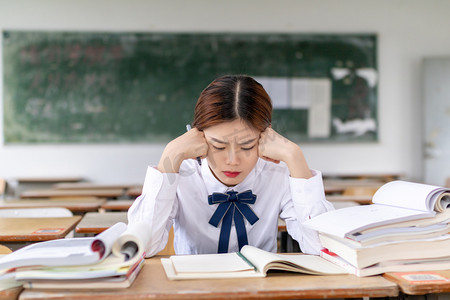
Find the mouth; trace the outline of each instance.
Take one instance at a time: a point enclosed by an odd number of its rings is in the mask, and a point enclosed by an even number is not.
[[[241,172],[235,172],[227,171],[222,172],[224,173],[224,175],[230,178],[234,178],[238,176]]]

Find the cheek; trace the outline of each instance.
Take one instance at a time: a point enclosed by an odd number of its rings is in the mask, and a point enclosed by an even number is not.
[[[245,151],[243,154],[242,158],[252,167],[255,165],[258,159],[258,153],[257,149],[253,149],[250,151]]]
[[[207,157],[211,168],[216,168],[217,164],[220,164],[223,159],[223,158],[225,151],[219,151],[211,146],[209,146],[208,151]]]

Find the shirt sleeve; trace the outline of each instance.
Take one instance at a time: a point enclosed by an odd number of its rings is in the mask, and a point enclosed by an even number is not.
[[[285,220],[288,232],[299,244],[302,252],[312,254],[319,254],[322,247],[319,240],[317,232],[302,225],[304,221],[330,210],[334,209],[333,205],[325,199],[325,195],[324,190],[321,171],[311,170],[313,175],[310,179],[296,178],[289,177],[290,194],[285,197],[280,217]]]
[[[178,185],[179,175],[175,173],[163,173],[152,167],[148,167],[143,188],[142,193],[133,203],[128,212],[128,224],[143,223],[147,224],[148,228],[148,233],[150,236],[148,244],[146,246],[146,257],[153,256],[164,248],[167,243],[170,229],[176,214],[178,202],[176,194]]]

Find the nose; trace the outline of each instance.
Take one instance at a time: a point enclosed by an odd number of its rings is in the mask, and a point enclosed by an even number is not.
[[[228,151],[227,164],[230,165],[239,165],[240,163],[239,150],[237,149],[233,149],[233,147],[230,147],[232,148]]]

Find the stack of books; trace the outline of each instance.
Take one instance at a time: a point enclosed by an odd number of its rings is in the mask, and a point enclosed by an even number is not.
[[[145,246],[148,242],[148,237],[145,233],[146,223],[129,226],[120,222],[95,237],[79,238],[70,238],[55,240],[32,244],[9,254],[0,257],[0,286],[4,288],[22,285],[26,288],[50,288],[54,289],[81,288],[99,289],[106,288],[125,288],[131,285],[144,265]]]
[[[450,189],[437,186],[401,181],[393,181],[382,186],[374,195],[372,200],[373,204],[344,208],[328,212],[306,221],[304,225],[319,232],[319,238],[324,248],[321,252],[322,257],[344,268],[350,273],[360,276],[367,276],[390,272],[425,271],[450,269]]]

